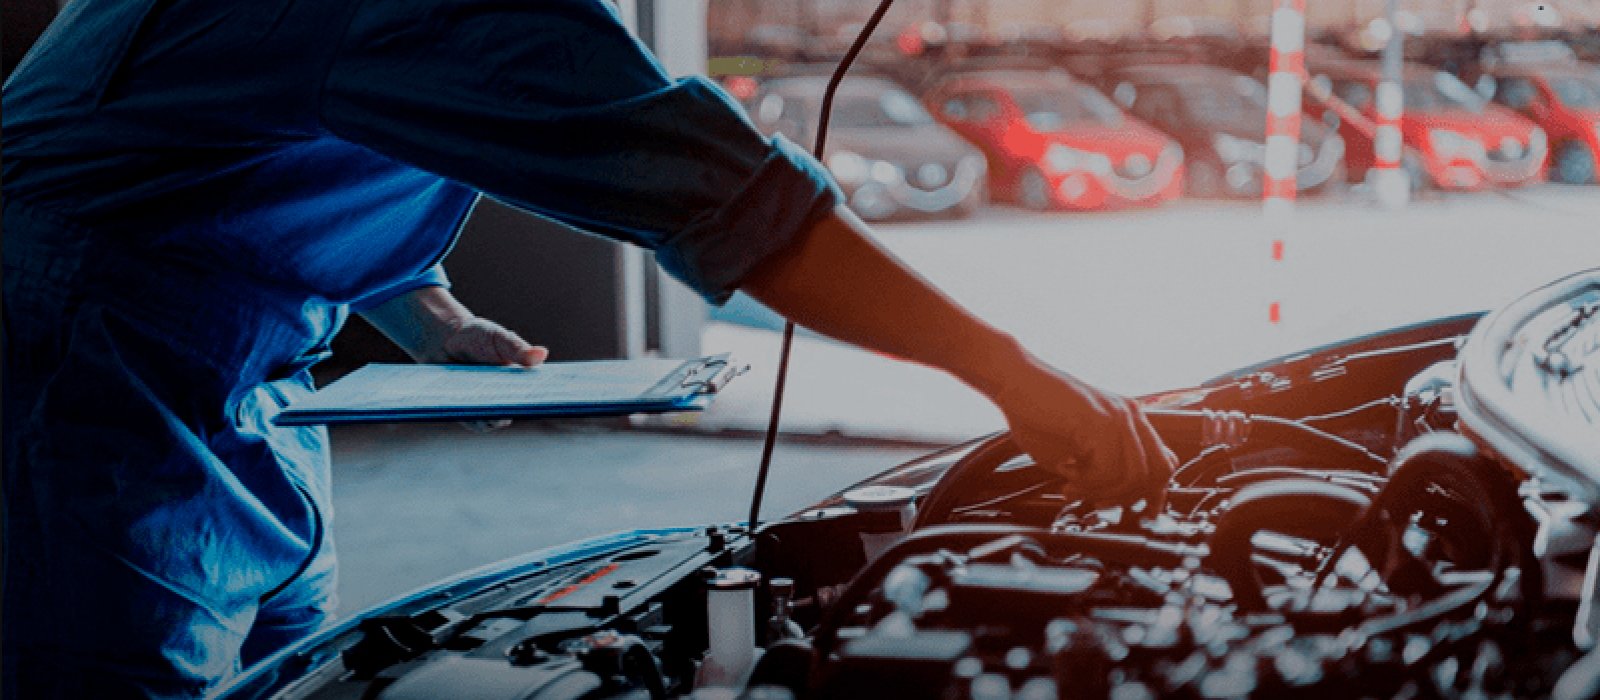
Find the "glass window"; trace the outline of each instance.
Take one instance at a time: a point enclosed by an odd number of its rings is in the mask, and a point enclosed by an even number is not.
[[[897,89],[887,89],[877,94],[864,94],[846,95],[838,97],[833,107],[833,124],[847,128],[869,128],[903,126],[916,126],[930,123],[932,119],[917,101],[905,92]]]
[[[1001,113],[999,103],[991,96],[979,94],[975,94],[967,96],[967,104],[971,120],[977,121],[988,121],[998,118]]]
[[[1464,110],[1477,113],[1483,111],[1487,103],[1481,95],[1451,74],[1440,71],[1435,73],[1428,79],[1416,79],[1404,81],[1404,109],[1421,111]]]
[[[951,119],[959,121],[979,122],[991,120],[999,116],[1000,112],[999,104],[992,97],[979,93],[958,93],[946,98],[940,108],[944,115]]]
[[[1499,81],[1495,97],[1495,101],[1515,109],[1525,109],[1537,100],[1538,94],[1534,85],[1527,78],[1509,77]]]
[[[1122,117],[1120,110],[1103,95],[1091,88],[1076,83],[1052,89],[1030,89],[1013,91],[1012,97],[1030,125],[1041,131],[1055,131],[1072,124],[1118,125]]]
[[[1185,85],[1183,99],[1189,114],[1197,121],[1210,124],[1237,123],[1243,121],[1259,121],[1264,119],[1267,106],[1265,88],[1255,80],[1244,76],[1238,76],[1224,84],[1212,82]]]
[[[964,98],[960,96],[954,96],[945,100],[942,106],[942,113],[952,120],[964,121],[970,118],[969,110]]]
[[[1564,105],[1572,108],[1583,109],[1600,109],[1600,73],[1593,77],[1586,79],[1582,77],[1572,76],[1559,76],[1550,78],[1550,87]]]
[[[924,125],[931,122],[932,118],[918,101],[908,93],[897,90],[886,90],[880,97],[879,103],[885,115],[896,124],[908,126]]]
[[[1351,80],[1335,80],[1333,84],[1333,92],[1341,100],[1352,107],[1358,109],[1366,109],[1373,102],[1373,90],[1366,82]]]
[[[1159,124],[1168,124],[1176,122],[1181,113],[1180,103],[1174,90],[1170,86],[1141,86],[1137,91],[1137,96],[1132,109],[1134,114],[1148,121]]]

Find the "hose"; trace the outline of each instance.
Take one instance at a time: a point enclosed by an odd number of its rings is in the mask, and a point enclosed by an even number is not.
[[[981,478],[988,482],[996,470],[1007,462],[1023,454],[1011,439],[1009,432],[1001,432],[985,438],[964,457],[951,466],[926,494],[918,505],[913,528],[917,530],[945,523],[973,490],[968,486],[971,480]],[[1035,482],[1043,480],[1030,477]]]
[[[1239,448],[1249,441],[1296,448],[1313,455],[1332,451],[1335,463],[1382,475],[1389,461],[1354,441],[1297,421],[1269,415],[1170,409],[1147,409],[1145,413],[1157,431],[1170,442],[1206,444],[1210,436],[1223,435],[1223,445]]]
[[[1399,535],[1410,523],[1410,516],[1430,500],[1445,499],[1452,510],[1470,517],[1473,522],[1451,522],[1452,528],[1473,526],[1480,538],[1470,538],[1487,548],[1479,552],[1483,560],[1464,564],[1496,572],[1497,579],[1508,566],[1520,567],[1524,594],[1531,596],[1543,588],[1538,579],[1539,568],[1531,551],[1532,524],[1518,500],[1516,482],[1499,464],[1484,457],[1473,442],[1459,434],[1440,432],[1421,436],[1407,445],[1395,459],[1389,481],[1357,524],[1350,539],[1339,547],[1359,546],[1375,569],[1402,567],[1413,557],[1399,542]]]
[[[1188,558],[1204,556],[1208,550],[1190,545],[1161,542],[1138,536],[1094,533],[1055,533],[1041,528],[1007,525],[963,525],[931,526],[914,532],[897,542],[861,570],[824,612],[815,630],[815,646],[822,654],[831,651],[835,634],[846,615],[852,614],[892,569],[909,557],[944,550],[969,550],[1005,537],[1018,536],[1031,540],[1052,556],[1062,558],[1071,555],[1082,555],[1145,567],[1176,567]]]
[[[1207,567],[1227,581],[1241,610],[1265,611],[1267,604],[1255,569],[1253,536],[1259,532],[1268,531],[1314,539],[1336,539],[1339,532],[1357,519],[1371,504],[1371,499],[1359,490],[1325,481],[1306,479],[1276,479],[1246,486],[1231,497],[1233,505],[1218,518],[1215,531],[1209,540],[1210,554],[1205,561]]]
[[[1299,422],[1274,416],[1171,409],[1149,409],[1145,412],[1161,436],[1172,442],[1202,442],[1208,439],[1224,439],[1226,443],[1210,445],[1174,471],[1172,483],[1180,487],[1193,487],[1209,479],[1219,480],[1225,477],[1224,470],[1232,470],[1234,453],[1250,438],[1276,445],[1288,445],[1312,455],[1334,452],[1329,460],[1343,471],[1375,477],[1385,474],[1388,461],[1350,440]],[[972,482],[979,479],[992,489],[995,470],[1010,460],[1023,454],[1005,431],[988,437],[949,469],[930,490],[919,505],[914,527],[919,528],[945,523],[973,491]],[[1039,482],[1038,476],[1028,476],[1035,483]],[[1014,489],[1028,484],[1015,484]]]

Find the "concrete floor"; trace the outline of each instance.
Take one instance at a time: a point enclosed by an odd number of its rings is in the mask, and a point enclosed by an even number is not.
[[[528,422],[489,434],[476,434],[456,425],[404,425],[341,427],[333,432],[335,499],[334,530],[339,551],[341,611],[356,611],[464,570],[551,545],[626,529],[743,520],[747,514],[761,449],[760,440]],[[785,441],[776,451],[762,516],[773,517],[799,510],[858,480],[932,450],[919,448]]]

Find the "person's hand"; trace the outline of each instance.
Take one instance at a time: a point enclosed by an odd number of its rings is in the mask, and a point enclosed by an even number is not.
[[[1177,461],[1133,400],[1097,389],[1032,359],[1008,370],[991,397],[1004,414],[1016,444],[1044,468],[1063,476],[1072,495],[1094,502],[1131,504],[1143,498],[1150,512],[1164,505],[1167,484]]]
[[[549,356],[546,347],[532,345],[515,333],[493,321],[478,317],[472,317],[461,322],[443,338],[430,361],[453,363],[532,367],[539,365]]]
[[[543,362],[548,356],[547,348],[530,344],[514,332],[488,319],[473,317],[464,320],[444,337],[428,361],[450,363],[534,367]],[[480,433],[502,428],[510,424],[510,420],[463,422],[464,427]]]
[[[374,307],[362,310],[360,314],[419,363],[487,364],[491,365],[533,367],[543,362],[548,356],[547,348],[530,344],[515,333],[492,321],[478,317],[458,301],[447,288],[440,286],[423,286],[396,296]],[[479,421],[465,424],[468,428],[480,432],[508,425],[509,421]]]

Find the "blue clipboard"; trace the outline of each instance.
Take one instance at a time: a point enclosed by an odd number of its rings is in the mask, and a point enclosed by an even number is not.
[[[727,353],[688,360],[660,359],[546,363],[534,368],[430,364],[368,364],[305,398],[292,403],[274,418],[274,423],[287,426],[325,424],[508,419],[538,417],[600,416],[704,410],[726,384],[749,368],[735,363]]]

